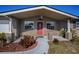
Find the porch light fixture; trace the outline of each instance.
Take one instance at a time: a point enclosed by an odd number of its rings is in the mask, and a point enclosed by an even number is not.
[[[43,18],[43,16],[38,16],[38,20],[42,20]]]

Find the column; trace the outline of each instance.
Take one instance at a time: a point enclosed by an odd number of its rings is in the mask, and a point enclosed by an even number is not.
[[[67,27],[66,38],[70,40],[72,39],[72,34],[70,30],[70,20],[68,18],[67,23]]]
[[[10,26],[10,30],[9,28],[11,34],[12,32],[12,20],[13,19],[9,18],[10,20],[9,24]]]
[[[70,32],[70,20],[67,20],[67,32],[71,33]]]

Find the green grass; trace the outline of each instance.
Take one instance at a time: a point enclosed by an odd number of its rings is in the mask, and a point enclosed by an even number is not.
[[[75,30],[71,30],[72,33],[72,41],[69,42],[59,42],[58,44],[56,44],[52,42],[48,42],[49,43],[49,51],[48,52],[49,54],[78,54],[79,53],[79,36],[76,35],[76,31]],[[60,33],[63,34],[63,33]],[[62,31],[61,32],[62,32]]]
[[[48,42],[49,44],[49,49],[48,53],[51,54],[72,54],[73,53],[74,54],[79,53],[79,48],[78,47],[74,47],[77,45],[70,43],[72,42],[61,42],[57,44],[56,44],[52,42]],[[79,46],[79,45],[78,44],[78,46]]]

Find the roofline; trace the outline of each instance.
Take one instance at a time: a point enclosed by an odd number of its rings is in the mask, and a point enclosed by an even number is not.
[[[39,7],[27,8],[29,9],[24,9],[13,11],[2,13],[0,15],[8,15],[17,13],[26,11],[30,11],[40,9],[45,9],[59,13],[63,15],[65,15],[72,18],[78,19],[78,17],[64,12],[54,9],[50,8],[46,6],[37,6]]]

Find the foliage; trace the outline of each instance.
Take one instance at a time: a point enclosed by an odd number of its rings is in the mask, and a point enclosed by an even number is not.
[[[75,29],[71,29],[72,36],[72,40],[70,41],[75,41],[73,40],[78,39],[78,37]],[[64,37],[65,37],[65,33],[68,31],[65,29],[61,29],[60,31],[60,35]]]
[[[1,46],[4,47],[2,46],[6,43],[7,39],[6,41],[6,37],[5,33],[0,33],[0,46]]]
[[[24,39],[21,39],[20,43],[23,47],[27,48],[35,43],[35,41],[34,36],[26,35],[22,38]]]
[[[78,38],[76,37],[78,37],[75,29],[71,29],[72,37],[72,41],[71,39],[72,42]]]
[[[65,37],[65,34],[67,30],[63,28],[60,30],[60,36]]]
[[[77,33],[75,29],[71,29],[72,34],[72,38],[71,42],[77,46],[79,46],[79,35],[78,37]]]
[[[5,41],[3,42],[7,41],[6,38],[6,37],[5,33],[0,33],[0,41]]]

